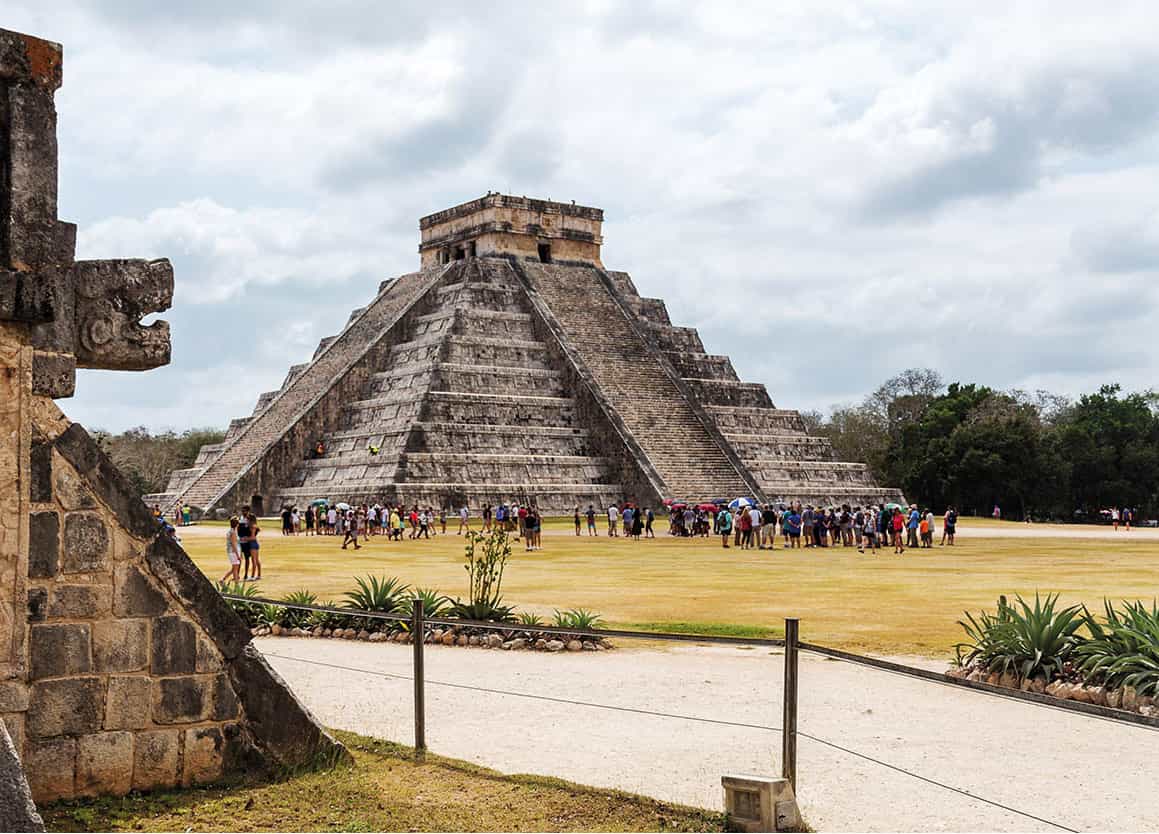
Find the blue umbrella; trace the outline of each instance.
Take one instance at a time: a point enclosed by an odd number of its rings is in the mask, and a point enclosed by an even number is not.
[[[735,510],[750,507],[753,503],[751,499],[743,497],[738,497],[728,504],[730,510]]]

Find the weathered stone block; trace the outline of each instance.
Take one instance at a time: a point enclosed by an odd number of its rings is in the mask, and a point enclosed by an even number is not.
[[[55,624],[51,625],[34,625],[31,630],[30,641],[30,654],[31,676],[33,680],[44,678],[82,674],[92,671],[91,633],[89,624]]]
[[[191,728],[185,731],[184,759],[182,777],[182,784],[186,786],[211,782],[221,777],[223,770],[224,749],[225,745],[221,731],[218,727]]]
[[[148,626],[148,621],[144,619],[130,619],[126,620],[107,620],[95,623],[93,627],[93,651],[96,672],[126,672],[144,669],[149,662],[150,649]]]
[[[137,790],[147,790],[165,787],[172,787],[178,783],[179,773],[180,730],[164,730],[138,733],[135,740],[134,758],[132,773],[132,789]]]
[[[199,638],[197,645],[196,673],[211,673],[221,671],[224,667],[222,660],[214,646],[207,639]]]
[[[27,619],[29,623],[36,623],[46,620],[48,593],[45,588],[35,587],[28,590],[27,603]]]
[[[59,518],[56,512],[39,512],[30,514],[29,563],[28,574],[30,578],[49,578],[55,576],[59,568],[60,537],[59,532]]]
[[[80,677],[37,682],[33,685],[27,723],[27,730],[30,738],[42,738],[68,734],[74,735],[95,732],[100,729],[104,708],[103,688],[101,679],[96,677]]]
[[[63,462],[53,467],[53,485],[57,501],[67,511],[94,509],[97,505],[91,492],[85,485],[83,481],[68,464]]]
[[[163,593],[155,587],[137,566],[129,564],[117,566],[114,581],[113,609],[115,615],[125,617],[154,617],[165,613],[169,605]]]
[[[72,739],[56,739],[47,741],[35,741],[26,745],[24,762],[25,770],[34,799],[41,803],[61,798],[71,797],[74,792],[74,785],[76,750],[76,741]]]
[[[150,714],[150,702],[153,682],[146,676],[111,676],[108,681],[105,712],[103,725],[106,730],[117,730],[140,729],[148,725]]]
[[[189,723],[208,719],[212,709],[211,681],[205,678],[189,677],[155,679],[152,702],[153,708],[153,720],[159,724]]]
[[[93,619],[107,615],[111,608],[111,589],[106,585],[58,585],[52,589],[48,609],[48,618],[53,619]]]
[[[22,681],[9,680],[0,682],[0,713],[21,712],[27,710],[29,703],[29,689]]]
[[[197,633],[192,623],[180,617],[174,616],[158,617],[153,623],[151,662],[151,670],[154,675],[167,675],[190,674],[196,672],[197,648]]]
[[[78,740],[75,781],[75,790],[78,795],[124,795],[132,788],[133,749],[133,734],[129,732],[104,732],[83,736]]]
[[[240,707],[239,702],[227,675],[219,674],[214,678],[213,691],[213,706],[212,719],[216,721],[228,721],[239,717]]]
[[[34,503],[43,503],[52,501],[53,494],[52,485],[52,445],[45,441],[34,441],[31,446],[30,469],[30,500]]]
[[[106,524],[96,512],[73,512],[66,514],[63,539],[61,567],[63,572],[90,572],[104,570],[108,567],[110,538]]]
[[[33,353],[33,373],[32,388],[35,395],[58,399],[71,397],[75,391],[75,375],[76,365],[75,358],[67,354],[47,353],[38,350]]]

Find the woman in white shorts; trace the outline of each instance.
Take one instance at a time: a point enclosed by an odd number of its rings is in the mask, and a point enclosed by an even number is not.
[[[222,583],[236,584],[240,582],[239,573],[241,562],[240,543],[237,529],[239,522],[238,517],[231,517],[230,522],[230,527],[227,533],[226,547],[230,568],[228,572],[221,579]]]

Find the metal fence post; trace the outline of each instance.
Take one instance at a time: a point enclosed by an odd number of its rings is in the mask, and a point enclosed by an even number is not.
[[[782,775],[796,790],[797,780],[797,725],[798,703],[798,664],[799,620],[795,618],[785,618],[785,655],[782,748]]]
[[[416,756],[421,758],[426,751],[425,730],[424,631],[424,618],[423,601],[417,598],[412,601],[411,631],[413,643],[414,712],[414,728]]]

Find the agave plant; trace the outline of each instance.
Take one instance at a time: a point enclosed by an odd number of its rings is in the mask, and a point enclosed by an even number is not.
[[[1109,601],[1104,600],[1104,621],[1100,624],[1095,617],[1087,613],[1084,619],[1091,637],[1076,647],[1074,653],[1078,661],[1078,667],[1087,681],[1100,681],[1109,687],[1132,686],[1142,695],[1159,695],[1159,607],[1153,602],[1150,608],[1140,601],[1123,603],[1120,611],[1116,611]]]
[[[424,618],[436,618],[444,616],[449,610],[451,603],[451,599],[434,589],[422,588],[415,588],[413,592],[413,598],[421,599]]]
[[[582,608],[578,608],[565,611],[555,610],[554,615],[554,625],[563,628],[568,628],[585,631],[597,628],[601,625],[602,619],[600,615]]]
[[[447,610],[448,616],[460,619],[496,622],[511,622],[514,618],[514,607],[502,605],[500,598],[493,601],[481,601],[473,603],[465,603],[460,600],[453,601]]]
[[[311,627],[331,629],[350,627],[354,618],[347,615],[339,614],[327,611],[311,611],[308,623]],[[330,608],[338,607],[331,601],[323,601],[317,604],[321,607]]]
[[[529,628],[537,628],[545,624],[540,616],[532,612],[520,612],[517,616],[517,620],[520,625]]]
[[[1025,678],[1042,675],[1048,678],[1061,673],[1064,665],[1082,638],[1076,633],[1085,621],[1078,604],[1057,610],[1058,594],[1048,595],[1044,598],[1036,593],[1033,607],[1020,597],[1016,597],[1016,605],[1010,605],[1004,596],[999,598],[996,613],[992,615],[984,611],[976,618],[965,611],[966,621],[958,621],[970,639],[955,646],[959,665],[979,664],[988,671],[1004,673],[1013,671]]]
[[[309,623],[314,612],[293,608],[282,608],[283,613],[279,623],[282,627],[287,628],[303,627]],[[293,605],[305,605],[314,606],[318,604],[316,594],[304,589],[292,592],[284,597],[281,601]]]
[[[409,585],[403,584],[397,577],[383,578],[368,576],[364,578],[356,577],[357,590],[344,593],[344,607],[387,614],[406,614],[410,608]],[[358,623],[364,627],[375,628],[384,626],[384,621],[372,618],[358,618]]]

